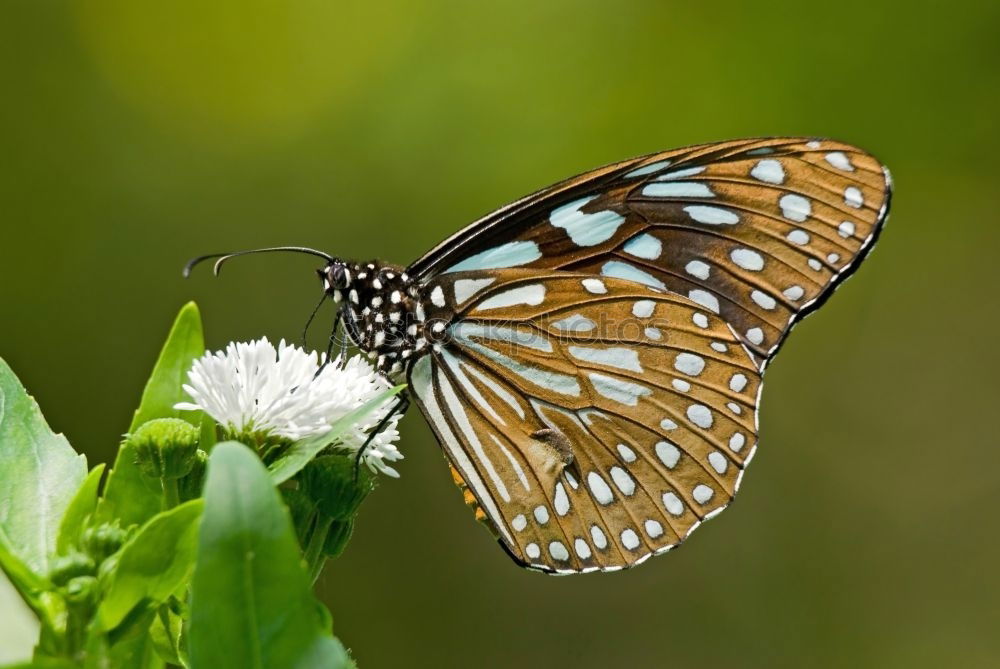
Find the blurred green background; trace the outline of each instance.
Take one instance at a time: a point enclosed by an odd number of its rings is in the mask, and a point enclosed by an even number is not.
[[[263,335],[296,339],[319,290],[309,258],[276,256],[233,263],[218,281],[205,272],[185,282],[178,271],[186,259],[200,253],[275,244],[306,244],[348,257],[408,262],[471,219],[543,185],[610,161],[685,144],[743,136],[799,133],[840,138],[871,150],[892,168],[897,187],[892,220],[872,258],[823,310],[797,329],[766,377],[760,449],[736,504],[676,552],[622,574],[553,578],[518,570],[465,510],[427,425],[415,409],[404,423],[402,479],[385,481],[365,508],[352,545],[320,582],[339,634],[363,667],[995,667],[1000,659],[1000,542],[996,520],[1000,359],[997,262],[1000,245],[1000,4],[993,2],[568,2],[369,2],[231,0],[167,2],[3,0],[0,6],[0,352],[37,397],[50,422],[96,462],[110,458],[172,318],[183,301],[196,298],[204,311],[210,346]]]

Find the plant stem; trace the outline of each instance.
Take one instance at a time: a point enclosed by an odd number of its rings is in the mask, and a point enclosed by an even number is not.
[[[174,478],[167,478],[163,477],[161,480],[161,484],[164,496],[164,501],[165,509],[170,509],[176,506],[180,503],[178,480]]]
[[[316,523],[305,551],[305,558],[309,570],[310,582],[315,583],[325,563],[325,557],[322,552],[332,523],[332,519],[321,515],[317,517]]]

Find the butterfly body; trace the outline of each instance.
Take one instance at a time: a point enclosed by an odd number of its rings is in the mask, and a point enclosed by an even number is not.
[[[346,334],[357,347],[375,360],[376,369],[388,377],[397,377],[412,362],[429,351],[443,339],[450,315],[436,303],[437,295],[433,287],[427,288],[412,278],[404,268],[379,261],[363,263],[334,260],[319,272],[327,293],[339,304]]]
[[[393,380],[403,377],[446,454],[467,500],[519,565],[553,574],[611,571],[633,566],[680,544],[698,525],[722,511],[734,496],[757,445],[757,415],[763,371],[795,323],[822,303],[867,255],[888,215],[891,187],[888,171],[868,153],[844,143],[806,138],[770,138],[720,142],[649,155],[594,170],[537,192],[471,224],[407,267],[333,260],[320,272],[326,290],[338,303],[347,334]]]

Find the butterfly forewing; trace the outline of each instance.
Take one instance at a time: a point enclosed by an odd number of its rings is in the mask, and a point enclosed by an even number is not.
[[[798,318],[820,302],[856,265],[877,234],[888,210],[890,183],[885,168],[867,153],[848,145],[825,140],[773,139],[736,141],[693,147],[654,155],[595,170],[542,191],[477,222],[412,266],[425,276],[460,271],[483,271],[512,267],[579,271],[640,282],[688,297],[732,325],[761,368]]]
[[[759,371],[750,354],[723,320],[687,297],[663,292],[629,280],[574,273],[515,269],[450,273],[432,281],[444,301],[443,311],[453,314],[446,339],[412,366],[409,383],[447,453],[511,554],[523,564],[557,573],[628,567],[677,544],[702,520],[724,507],[737,489],[742,471],[755,446]]]

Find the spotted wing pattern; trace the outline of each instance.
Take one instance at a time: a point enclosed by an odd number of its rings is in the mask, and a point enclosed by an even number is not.
[[[448,321],[445,336],[411,367],[408,380],[418,403],[456,469],[507,550],[521,565],[558,573],[621,569],[672,548],[730,501],[756,445],[756,408],[760,384],[759,368],[733,331],[720,317],[689,298],[623,279],[557,271],[506,269],[445,274],[432,282],[436,301],[427,319]]]
[[[854,269],[874,241],[887,215],[891,188],[888,172],[874,157],[852,146],[827,140],[778,138],[723,142],[656,154],[601,168],[536,193],[470,225],[411,266],[410,271],[426,278],[443,273],[517,267],[577,271],[636,281],[688,297],[731,324],[762,369],[797,319],[815,307]]]

